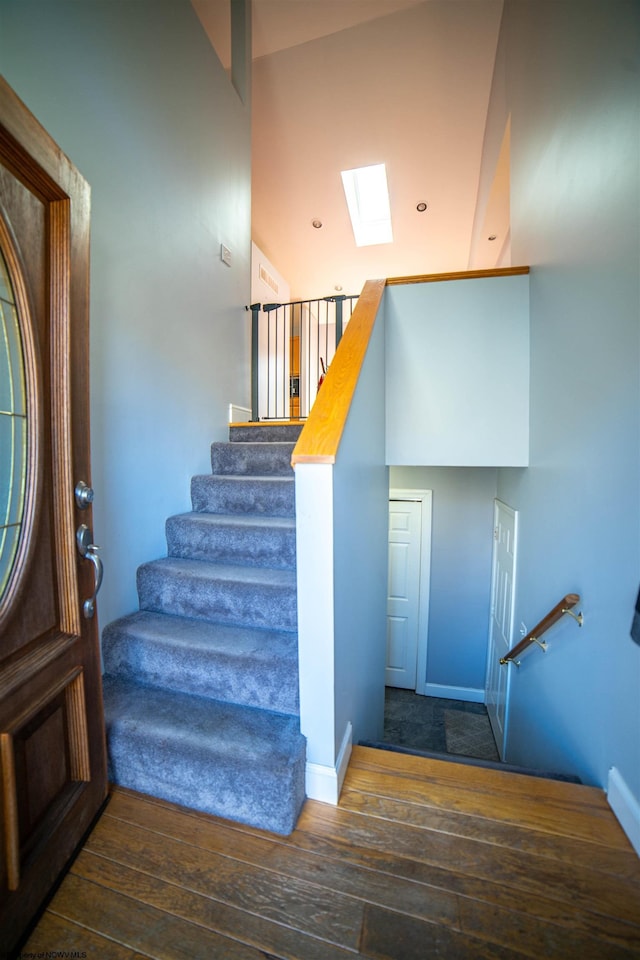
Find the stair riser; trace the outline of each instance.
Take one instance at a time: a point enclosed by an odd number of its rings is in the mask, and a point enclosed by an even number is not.
[[[181,655],[175,656],[161,648],[157,650],[147,642],[142,643],[113,644],[109,658],[105,658],[105,670],[124,679],[180,693],[188,693],[242,706],[254,707],[293,716],[299,715],[297,663],[285,663],[275,660],[269,664],[263,664],[259,672],[251,665],[241,665],[232,657],[192,658],[188,664]]]
[[[205,475],[193,477],[191,485],[192,510],[220,514],[248,515],[253,514],[268,516],[293,517],[295,513],[295,492],[293,478],[280,478],[260,479],[224,477]]]
[[[140,609],[214,622],[271,629],[297,630],[297,609],[295,588],[276,584],[256,584],[243,581],[209,580],[204,590],[201,580],[187,576],[176,577],[157,569],[152,563],[139,568],[137,577]]]
[[[283,569],[294,569],[296,560],[295,528],[249,528],[227,524],[223,526],[197,522],[197,518],[172,517],[167,521],[166,531],[169,556],[252,566],[264,566]]]
[[[117,731],[113,727],[108,731],[109,743],[109,781],[123,787],[206,813],[284,835],[290,834],[294,829],[304,798],[304,761],[302,757],[283,771],[264,768],[260,771],[260,784],[256,785],[255,769],[232,761],[222,762],[216,757],[212,758],[210,766],[216,770],[216,778],[211,786],[204,770],[195,779],[176,777],[177,764],[189,765],[193,771],[200,771],[203,767],[182,751],[160,761],[149,749],[149,744],[145,737]],[[261,795],[266,799],[263,808],[256,801]],[[251,804],[246,803],[247,796],[252,798]]]
[[[104,677],[105,721],[109,745],[110,780],[124,786],[216,815],[243,821],[262,828],[284,833],[292,829],[304,797],[305,742],[295,718],[284,717],[265,711],[245,708],[128,683],[120,678]]]
[[[231,426],[229,432],[229,438],[231,442],[296,442],[303,428],[303,424],[265,424],[258,426]]]
[[[291,459],[294,443],[247,443],[235,442],[233,443],[213,443],[211,449],[212,473],[220,475],[269,476],[292,476]]]

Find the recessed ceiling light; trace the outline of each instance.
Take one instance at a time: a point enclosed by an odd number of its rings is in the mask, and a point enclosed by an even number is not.
[[[319,229],[323,226],[322,221],[318,219],[314,219],[313,221],[312,219],[312,226],[317,229]]]
[[[343,289],[342,285],[338,284],[333,288],[338,292],[341,292]]]
[[[385,164],[378,164],[345,171],[341,173],[345,195],[353,229],[356,246],[374,245],[393,242],[390,209]]]
[[[488,238],[489,241],[494,241],[497,237],[497,235],[490,235]]]
[[[425,202],[421,202],[417,204],[416,209],[419,212],[424,212],[427,210],[428,204]]]

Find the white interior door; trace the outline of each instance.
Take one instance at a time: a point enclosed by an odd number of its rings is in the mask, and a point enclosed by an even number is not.
[[[494,536],[489,637],[485,700],[500,757],[505,760],[510,665],[500,665],[500,658],[506,654],[512,645],[514,610],[518,517],[517,512],[499,500],[494,501]]]
[[[385,681],[387,686],[416,690],[419,628],[421,568],[422,524],[422,504],[418,501],[403,501],[389,500],[389,560],[387,620],[387,655]]]

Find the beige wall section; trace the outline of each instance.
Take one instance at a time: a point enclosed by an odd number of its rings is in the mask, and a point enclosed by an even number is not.
[[[478,196],[478,203],[469,261],[469,269],[489,269],[495,267],[505,268],[511,265],[510,219],[510,118],[508,116],[492,180]]]
[[[284,304],[291,301],[291,292],[289,283],[256,244],[252,242],[251,249],[251,303],[268,303],[275,302]]]
[[[211,42],[222,65],[228,73],[231,69],[232,54],[231,49],[231,0],[190,0]]]
[[[255,241],[290,280],[296,295],[315,297],[330,294],[338,283],[348,294],[358,292],[369,278],[467,269],[487,108],[502,4],[500,0],[430,0],[254,61],[253,157],[253,224]],[[386,163],[395,242],[362,248],[355,247],[339,171],[380,162]],[[425,214],[415,210],[421,200],[430,204]],[[310,226],[315,217],[324,223],[320,230]]]

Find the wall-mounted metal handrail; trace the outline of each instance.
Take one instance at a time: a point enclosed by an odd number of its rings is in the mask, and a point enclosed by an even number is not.
[[[568,594],[516,645],[499,661],[503,665],[511,662],[519,666],[520,662],[516,658],[526,649],[535,642],[542,650],[546,652],[547,643],[539,638],[560,619],[563,615],[568,614],[575,619],[580,627],[584,621],[582,613],[575,614],[571,611],[580,601],[580,596],[576,594]]]

